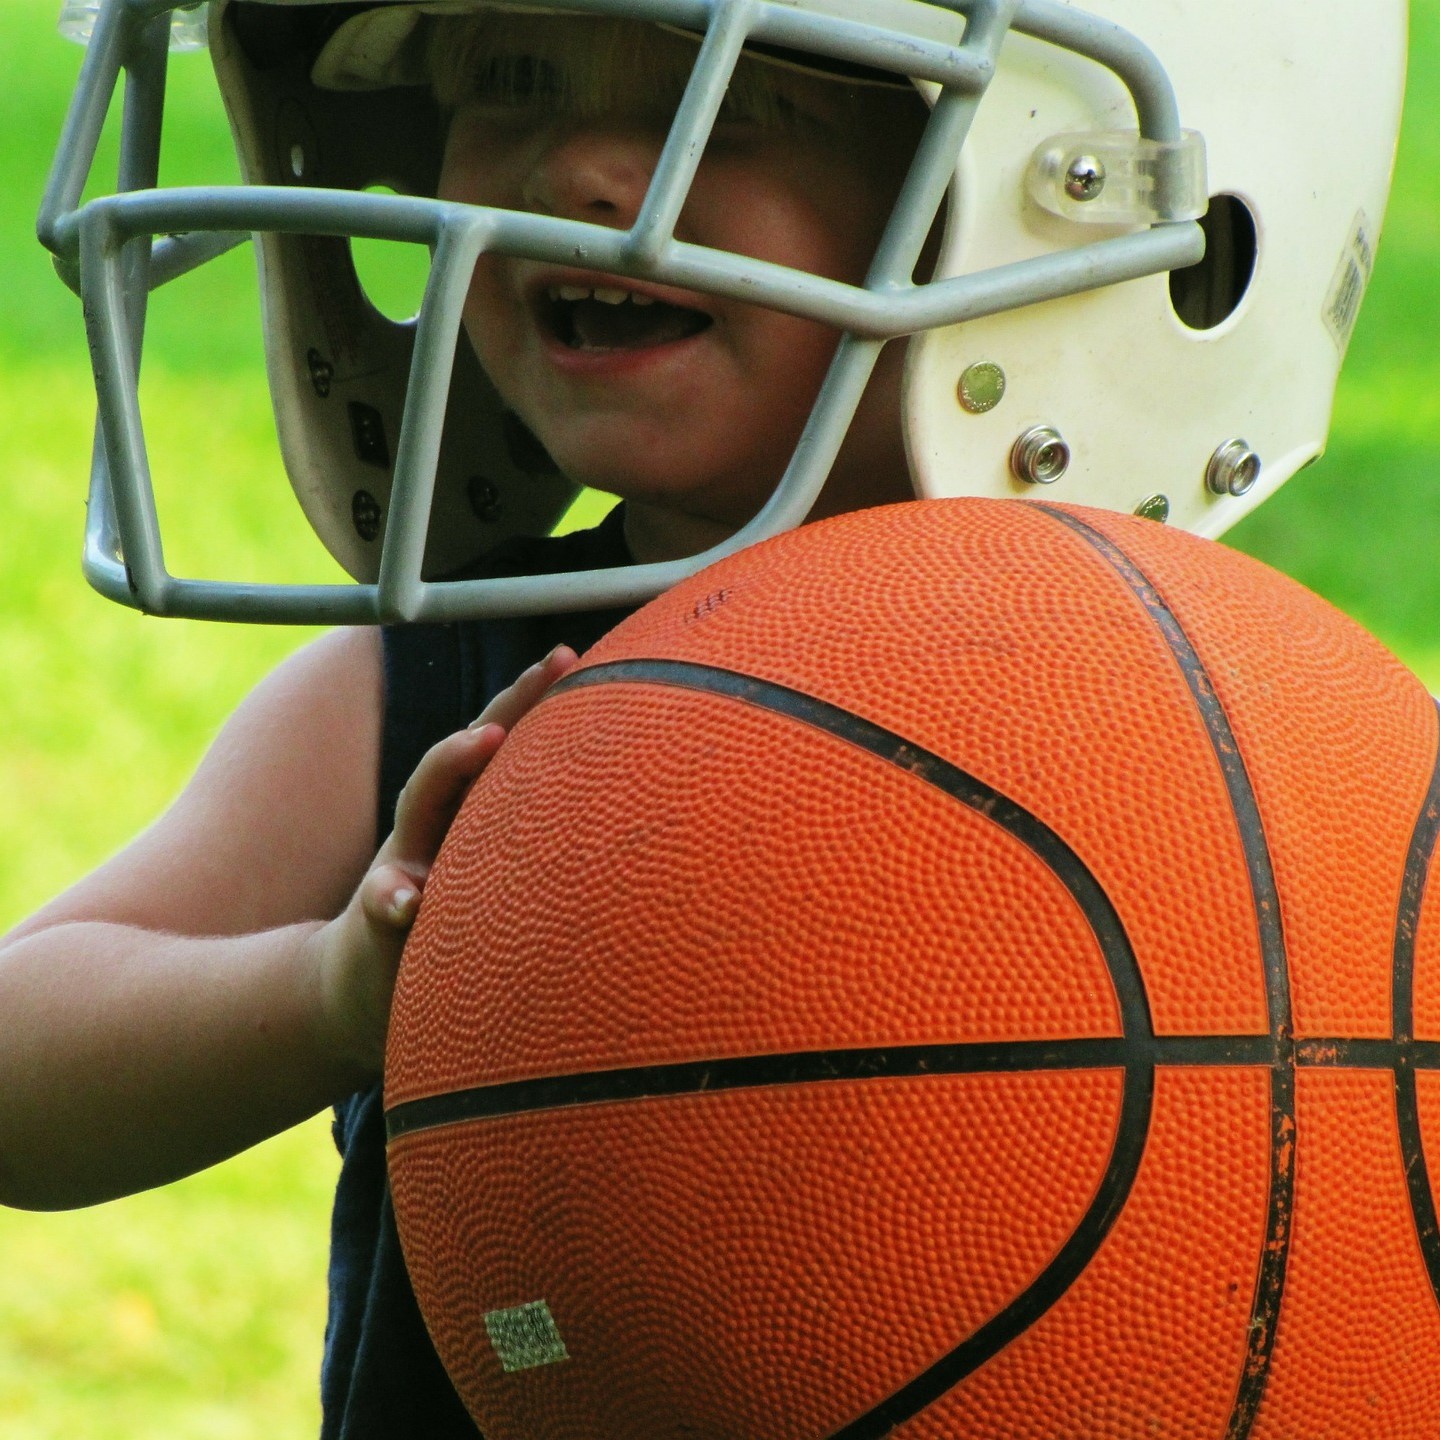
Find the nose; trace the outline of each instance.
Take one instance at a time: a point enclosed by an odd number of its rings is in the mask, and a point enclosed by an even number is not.
[[[635,223],[661,149],[662,139],[645,129],[589,126],[558,129],[547,136],[522,187],[523,203],[532,211],[624,229]]]

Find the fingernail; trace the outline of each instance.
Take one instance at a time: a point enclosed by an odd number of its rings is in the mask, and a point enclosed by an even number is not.
[[[391,922],[398,926],[407,926],[413,921],[418,910],[420,896],[417,890],[407,887],[396,891],[391,897],[387,910],[387,915]]]

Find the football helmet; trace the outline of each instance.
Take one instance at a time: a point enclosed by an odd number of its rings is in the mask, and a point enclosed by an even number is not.
[[[239,186],[157,189],[166,53],[174,18],[165,0],[102,0],[41,211],[39,234],[83,299],[100,404],[84,569],[102,593],[157,614],[355,624],[529,613],[638,602],[723,554],[802,521],[816,499],[883,344],[907,343],[902,405],[907,452],[917,495],[1039,496],[1144,513],[1213,537],[1322,452],[1340,364],[1373,266],[1398,137],[1405,64],[1406,0],[1085,0],[562,0],[563,12],[646,20],[698,37],[695,64],[636,222],[627,229],[434,199],[444,127],[420,63],[427,27],[479,7],[544,10],[517,0],[334,4],[324,0],[218,0],[176,9],[193,37],[202,10],[245,181]],[[761,304],[837,326],[843,337],[790,465],[768,504],[727,543],[684,561],[557,576],[465,578],[466,568],[512,534],[547,532],[574,490],[500,401],[461,335],[461,312],[477,256],[489,252],[586,268]],[[259,267],[267,367],[285,465],[309,521],[356,584],[267,587],[172,576],[165,568],[137,395],[147,293],[253,236]],[[925,131],[864,284],[852,285],[679,241],[674,228],[734,67],[745,52],[858,82],[914,84],[931,108]],[[409,323],[381,316],[355,279],[351,237],[421,242],[434,257],[422,309]],[[117,192],[80,204],[106,114],[123,73],[126,107]],[[928,279],[913,278],[937,214],[945,220],[938,261]]]

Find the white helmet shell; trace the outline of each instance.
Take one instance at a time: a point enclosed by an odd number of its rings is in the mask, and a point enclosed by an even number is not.
[[[908,360],[905,418],[913,475],[921,495],[1036,495],[1127,512],[1142,509],[1202,535],[1217,536],[1324,450],[1339,369],[1371,270],[1391,181],[1404,87],[1407,11],[1399,0],[1357,7],[1342,0],[1163,0],[1099,0],[1090,8],[1146,40],[1172,79],[1185,125],[1204,135],[1209,167],[1211,267],[1222,270],[1217,322],[1200,329],[1179,318],[1167,275],[1155,275],[916,335]],[[1134,115],[1129,97],[1112,74],[1089,61],[1022,35],[1011,35],[964,152],[950,202],[942,275],[972,272],[1053,252],[1086,237],[1084,225],[1045,212],[1024,191],[1031,153],[1052,135],[1116,130]],[[1063,437],[1069,467],[1043,490],[1016,475],[1015,443],[1038,428]],[[959,387],[972,366],[996,366],[1005,378],[1003,400],[992,408],[965,406]],[[1229,475],[1212,460],[1240,441],[1261,464]],[[1254,262],[1216,252],[1248,242]]]

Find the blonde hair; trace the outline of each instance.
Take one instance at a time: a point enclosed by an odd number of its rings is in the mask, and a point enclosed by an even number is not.
[[[427,69],[438,104],[448,112],[476,98],[514,106],[535,105],[583,119],[619,114],[668,120],[678,104],[698,53],[699,38],[640,21],[592,16],[552,16],[485,10],[467,15],[434,19],[428,40]],[[808,87],[821,87],[828,111],[855,109],[864,87],[744,55],[732,77],[721,116],[776,127],[789,127],[804,119],[797,101]]]

